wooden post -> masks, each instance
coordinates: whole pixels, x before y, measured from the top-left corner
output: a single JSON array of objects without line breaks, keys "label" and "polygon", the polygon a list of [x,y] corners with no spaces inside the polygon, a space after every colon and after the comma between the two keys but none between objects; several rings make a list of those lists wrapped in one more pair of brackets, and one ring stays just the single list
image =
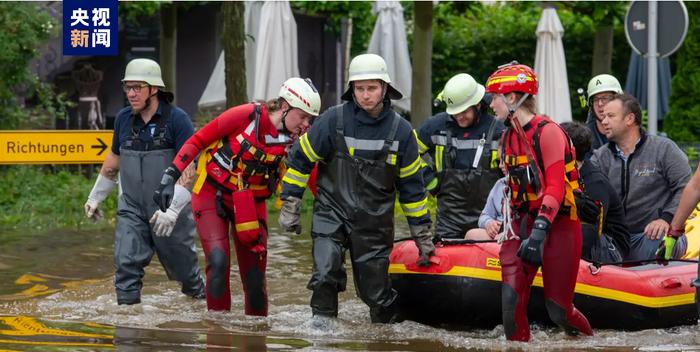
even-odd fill
[{"label": "wooden post", "polygon": [[418,127],[425,120],[432,115],[432,72],[431,68],[432,62],[432,29],[433,3],[430,1],[418,1],[414,3],[414,14],[415,26],[413,36],[413,72],[411,102],[411,122],[414,127]]},{"label": "wooden post", "polygon": [[245,60],[245,41],[244,22],[245,4],[241,1],[232,1],[222,3],[223,13],[223,44],[225,55],[225,70],[226,102],[227,108],[248,102],[246,88],[247,90]]}]

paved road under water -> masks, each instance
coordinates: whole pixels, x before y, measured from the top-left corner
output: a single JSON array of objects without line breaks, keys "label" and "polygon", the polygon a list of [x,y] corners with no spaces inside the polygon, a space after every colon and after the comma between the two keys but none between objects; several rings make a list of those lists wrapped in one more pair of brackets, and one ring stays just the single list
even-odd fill
[{"label": "paved road under water", "polygon": [[141,305],[133,306],[117,306],[113,288],[112,230],[81,232],[56,231],[26,235],[22,233],[0,233],[0,351],[98,351],[107,350],[140,351],[283,351],[294,350],[317,351],[415,351],[514,350],[617,351],[643,350],[652,351],[700,350],[700,326],[687,326],[670,329],[627,332],[596,330],[593,338],[570,338],[554,328],[533,326],[533,341],[528,344],[506,342],[500,325],[492,330],[450,331],[409,321],[393,325],[369,324],[369,310],[355,295],[350,278],[347,291],[341,294],[339,318],[323,330],[310,325],[309,291],[305,288],[311,269],[309,235],[291,236],[280,234],[278,229],[271,225],[268,278],[270,297],[270,315],[266,318],[245,317],[243,313],[241,289],[236,266],[232,267],[233,308],[231,312],[207,313],[205,302],[192,300],[179,293],[178,284],[168,281],[156,258],[147,270]]}]

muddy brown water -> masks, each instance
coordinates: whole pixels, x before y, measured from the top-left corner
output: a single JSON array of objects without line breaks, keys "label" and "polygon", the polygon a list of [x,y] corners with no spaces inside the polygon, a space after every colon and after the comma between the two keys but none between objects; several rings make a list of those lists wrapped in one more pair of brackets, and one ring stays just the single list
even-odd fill
[{"label": "muddy brown water", "polygon": [[[700,350],[700,327],[696,325],[669,329],[626,332],[596,329],[594,338],[569,338],[557,329],[532,325],[533,339],[529,344],[505,341],[502,326],[489,330],[452,331],[408,321],[392,325],[369,324],[369,309],[355,296],[351,277],[346,292],[341,293],[339,318],[324,329],[313,328],[310,323],[309,292],[305,287],[311,271],[309,234],[296,236],[281,234],[272,215],[270,232],[268,282],[270,297],[270,314],[267,318],[248,317],[243,314],[242,294],[235,263],[232,267],[232,312],[207,312],[205,302],[192,300],[180,294],[177,283],[169,282],[156,258],[147,269],[141,305],[117,306],[113,286],[113,230],[89,231],[51,231],[31,234],[12,232],[0,233],[0,351],[292,351],[456,351],[471,350],[654,351]],[[407,233],[403,219],[397,219],[398,233]],[[204,262],[200,252],[200,266]]]}]

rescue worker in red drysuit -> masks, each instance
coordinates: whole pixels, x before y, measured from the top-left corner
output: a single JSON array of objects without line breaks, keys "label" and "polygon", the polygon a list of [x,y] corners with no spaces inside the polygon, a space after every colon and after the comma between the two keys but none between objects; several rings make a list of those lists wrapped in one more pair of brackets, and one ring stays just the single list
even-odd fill
[{"label": "rescue worker in red drysuit", "polygon": [[229,230],[230,224],[244,293],[245,311],[247,315],[268,316],[268,301],[265,275],[266,269],[267,223],[266,201],[276,188],[280,177],[279,169],[282,161],[286,156],[286,147],[307,130],[312,118],[318,115],[320,107],[320,96],[309,79],[289,78],[281,87],[278,99],[264,104],[252,103],[240,105],[227,110],[199,130],[185,143],[163,175],[160,187],[154,194],[155,202],[165,209],[172,198],[172,187],[183,169],[199,155],[198,168],[199,176],[193,188],[192,207],[198,232],[206,258],[206,297],[208,310],[230,310],[231,304],[229,277],[230,273],[230,253]]},{"label": "rescue worker in red drysuit", "polygon": [[502,269],[502,310],[504,330],[508,340],[529,341],[530,335],[527,313],[530,288],[540,265],[543,278],[545,305],[551,320],[571,335],[583,334],[592,335],[592,330],[585,316],[572,305],[581,251],[582,237],[573,192],[579,188],[573,148],[567,136],[559,126],[547,117],[536,114],[534,97],[538,87],[536,75],[530,67],[514,63],[502,66],[491,75],[486,84],[486,91],[494,95],[491,106],[498,118],[505,121],[508,128],[504,133],[502,158],[507,168],[506,202],[510,203],[504,221],[504,231],[499,238],[502,243],[500,258]]}]

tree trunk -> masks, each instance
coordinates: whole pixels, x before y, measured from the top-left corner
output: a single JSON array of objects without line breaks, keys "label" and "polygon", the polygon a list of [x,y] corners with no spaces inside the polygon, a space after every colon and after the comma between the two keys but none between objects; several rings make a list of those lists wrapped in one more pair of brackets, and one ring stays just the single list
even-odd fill
[{"label": "tree trunk", "polygon": [[413,36],[413,48],[412,52],[413,64],[413,71],[411,102],[411,122],[414,127],[420,126],[422,122],[432,115],[432,90],[431,86],[432,72],[431,68],[432,60],[432,29],[433,3],[429,1],[418,1],[414,3],[414,14],[415,26]]},{"label": "tree trunk", "polygon": [[592,76],[604,73],[611,73],[613,46],[613,29],[612,25],[599,25],[596,31],[594,42],[592,69]]},{"label": "tree trunk", "polygon": [[177,52],[177,5],[174,1],[172,4],[161,6],[160,11],[161,20],[160,53],[160,62],[162,77],[166,86],[166,90],[173,93],[177,100],[176,83],[176,71],[177,67],[176,63]]},{"label": "tree trunk", "polygon": [[227,108],[247,102],[245,56],[245,44],[244,21],[245,4],[241,1],[232,1],[222,3],[223,13],[223,44],[225,55],[225,79]]}]

